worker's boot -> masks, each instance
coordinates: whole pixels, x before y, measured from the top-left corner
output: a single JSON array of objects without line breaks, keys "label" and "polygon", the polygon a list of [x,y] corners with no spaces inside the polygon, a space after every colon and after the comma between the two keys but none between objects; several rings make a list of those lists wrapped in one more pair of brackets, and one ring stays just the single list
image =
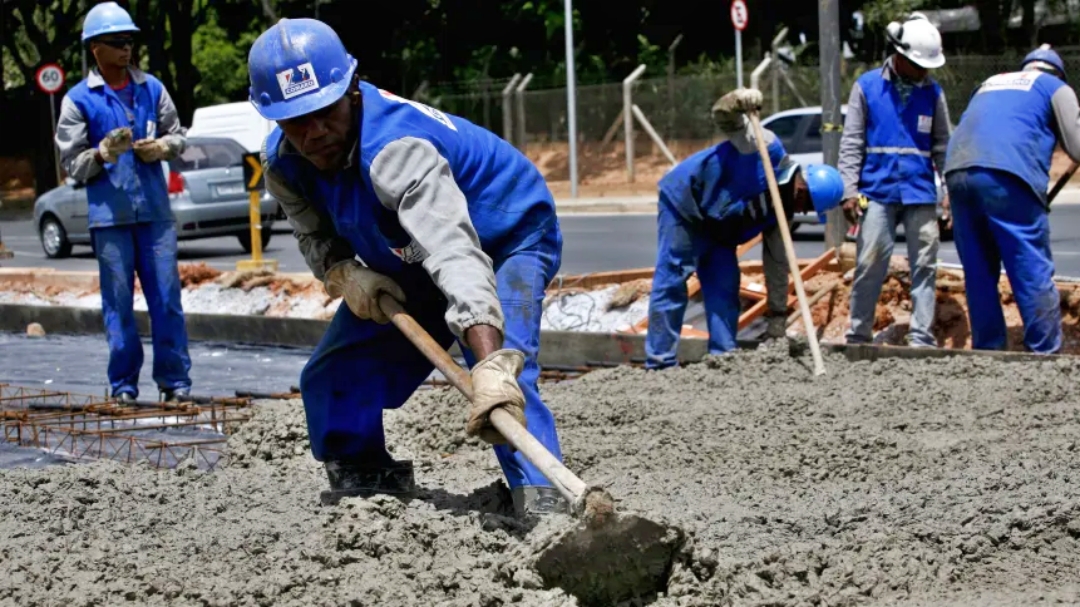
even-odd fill
[{"label": "worker's boot", "polygon": [[190,400],[190,390],[187,388],[180,387],[182,388],[168,389],[162,389],[160,392],[160,399],[162,402],[173,403],[178,403],[182,401]]},{"label": "worker's boot", "polygon": [[136,402],[136,397],[132,393],[128,392],[121,392],[118,394],[114,394],[113,397],[118,404],[122,406],[134,406]]},{"label": "worker's boot", "polygon": [[553,514],[570,514],[570,505],[563,495],[554,487],[538,486],[522,486],[513,489],[511,493],[516,517],[522,519]]},{"label": "worker's boot", "polygon": [[342,497],[369,497],[378,494],[406,497],[411,496],[415,491],[414,467],[411,461],[407,460],[396,461],[392,460],[384,463],[373,465],[368,461],[337,461],[328,461],[324,464],[327,474],[330,488],[319,495],[324,505],[335,505]]}]

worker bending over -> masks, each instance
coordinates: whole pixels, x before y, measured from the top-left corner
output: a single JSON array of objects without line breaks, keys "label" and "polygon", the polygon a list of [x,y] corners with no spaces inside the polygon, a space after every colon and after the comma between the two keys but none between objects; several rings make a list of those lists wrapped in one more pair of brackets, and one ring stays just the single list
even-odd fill
[{"label": "worker bending over", "polygon": [[[712,108],[712,116],[728,140],[692,155],[670,171],[659,183],[658,232],[658,251],[650,301],[646,347],[646,366],[652,370],[677,365],[677,350],[688,297],[686,281],[696,270],[703,294],[709,334],[709,353],[718,354],[735,349],[740,311],[740,272],[736,247],[763,233],[763,266],[767,290],[769,336],[780,337],[786,333],[788,290],[788,265],[764,170],[752,128],[744,113],[761,109],[762,95],[757,89],[740,89],[727,93]],[[793,214],[814,208],[824,224],[826,211],[839,206],[843,185],[837,170],[827,165],[810,165],[803,170],[787,156],[780,140],[769,130],[762,129],[789,223]]]},{"label": "worker bending over", "polygon": [[392,459],[384,437],[383,410],[401,407],[434,369],[430,361],[391,324],[376,302],[381,293],[392,295],[445,348],[459,341],[471,370],[474,397],[466,432],[492,444],[510,488],[518,515],[567,511],[567,502],[520,452],[511,449],[489,422],[490,411],[503,406],[558,459],[562,457],[553,417],[538,394],[540,326],[544,290],[560,267],[562,239],[552,196],[536,166],[509,144],[470,122],[382,90],[358,78],[357,65],[331,27],[314,19],[281,20],[258,37],[249,54],[250,99],[262,116],[278,123],[263,145],[267,190],[281,202],[308,265],[331,295],[345,300],[303,371],[300,384],[314,458],[326,466],[330,487],[324,498],[377,493],[408,494],[414,490],[412,463]]},{"label": "worker bending over", "polygon": [[[911,276],[912,316],[907,340],[912,347],[936,347],[932,330],[936,305],[936,266],[940,235],[937,217],[938,196],[934,169],[943,170],[950,126],[945,98],[940,86],[927,73],[945,64],[939,31],[918,12],[902,23],[894,22],[887,26],[887,39],[896,51],[886,60],[882,68],[864,73],[852,87],[840,147],[839,169],[844,181],[844,212],[849,221],[860,223],[857,240],[857,260],[850,302],[850,328],[846,336],[847,343],[871,343],[876,308],[892,256],[898,223],[904,226]],[[868,200],[865,210],[860,212],[860,194]]]},{"label": "worker bending over", "polygon": [[1058,352],[1062,344],[1060,300],[1053,276],[1047,194],[1052,153],[1058,142],[1073,161],[1080,161],[1080,108],[1075,91],[1066,84],[1065,68],[1060,55],[1048,48],[1037,49],[1024,58],[1020,71],[992,76],[976,89],[950,143],[945,169],[948,187],[953,196],[954,229],[956,245],[964,271],[973,347],[979,349],[1005,349],[1007,336],[998,287],[1003,264],[1024,324],[1024,345],[1031,352],[1046,354]]},{"label": "worker bending over", "polygon": [[63,98],[56,137],[62,164],[72,179],[86,184],[91,240],[98,261],[103,314],[110,354],[108,372],[112,396],[123,402],[133,402],[139,394],[139,378],[144,356],[134,312],[134,278],[137,273],[150,318],[153,353],[153,377],[165,400],[177,400],[191,392],[190,362],[177,259],[177,234],[162,163],[179,155],[186,148],[186,137],[171,97],[160,81],[130,65],[135,35],[138,31],[129,14],[113,1],[95,5],[84,18],[82,38],[98,65]]}]

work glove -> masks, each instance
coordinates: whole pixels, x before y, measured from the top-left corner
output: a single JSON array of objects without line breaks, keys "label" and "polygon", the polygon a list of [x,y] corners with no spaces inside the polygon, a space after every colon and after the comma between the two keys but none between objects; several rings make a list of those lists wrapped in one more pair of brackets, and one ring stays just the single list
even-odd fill
[{"label": "work glove", "polygon": [[133,146],[136,153],[141,160],[147,163],[158,162],[167,158],[170,152],[168,145],[161,139],[148,139],[150,138],[134,142]]},{"label": "work glove", "polygon": [[507,443],[506,439],[491,425],[489,416],[495,408],[502,407],[515,418],[522,427],[526,427],[524,410],[525,398],[517,380],[524,367],[524,354],[518,350],[508,349],[501,349],[492,353],[476,364],[471,371],[471,376],[473,391],[473,400],[467,424],[467,435],[478,436],[481,440],[494,445]]},{"label": "work glove", "polygon": [[717,105],[718,110],[724,112],[736,112],[745,113],[753,111],[759,111],[763,104],[763,95],[759,90],[755,89],[739,88],[728,93],[722,97]]},{"label": "work glove", "polygon": [[861,210],[859,206],[859,199],[856,197],[852,197],[844,200],[842,204],[842,208],[845,218],[851,223],[857,225],[861,214]]},{"label": "work glove", "polygon": [[350,310],[359,318],[374,321],[380,324],[388,324],[389,318],[379,306],[378,299],[382,293],[387,293],[402,303],[406,302],[405,294],[398,284],[388,277],[373,271],[354,260],[349,260],[335,264],[326,272],[325,283],[329,295],[334,298],[343,297]]},{"label": "work glove", "polygon": [[109,132],[99,143],[98,150],[103,160],[108,163],[115,163],[122,154],[132,149],[132,132],[130,128],[122,127]]}]

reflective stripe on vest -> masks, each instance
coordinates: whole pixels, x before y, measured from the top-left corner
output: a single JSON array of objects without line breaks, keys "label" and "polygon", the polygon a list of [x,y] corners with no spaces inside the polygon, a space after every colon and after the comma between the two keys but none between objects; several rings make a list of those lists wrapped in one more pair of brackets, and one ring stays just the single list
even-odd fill
[{"label": "reflective stripe on vest", "polygon": [[927,158],[931,158],[931,153],[928,151],[924,151],[917,148],[891,147],[869,147],[865,150],[867,154],[904,154],[921,156]]}]

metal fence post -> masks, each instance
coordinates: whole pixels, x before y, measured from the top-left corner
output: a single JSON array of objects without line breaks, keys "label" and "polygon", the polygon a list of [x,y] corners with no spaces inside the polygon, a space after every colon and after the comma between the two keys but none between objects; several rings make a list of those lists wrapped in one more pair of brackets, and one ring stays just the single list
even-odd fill
[{"label": "metal fence post", "polygon": [[771,49],[771,55],[774,59],[772,69],[770,74],[771,78],[772,98],[772,114],[780,112],[780,101],[779,96],[780,92],[779,81],[780,74],[779,70],[783,69],[782,60],[779,55],[779,45],[786,39],[788,32],[788,27],[783,27],[776,37],[772,40]]},{"label": "metal fence post", "polygon": [[524,98],[524,91],[534,77],[530,71],[521,81],[515,90],[515,94],[517,109],[517,120],[515,129],[517,133],[515,145],[524,153],[526,146],[526,138]]},{"label": "metal fence post", "polygon": [[504,88],[501,93],[502,98],[503,136],[506,141],[513,143],[513,114],[510,96],[521,78],[521,73],[515,73],[509,82]]},{"label": "metal fence post", "polygon": [[623,112],[626,156],[628,177],[628,182],[634,182],[634,171],[633,162],[634,158],[633,137],[633,123],[634,117],[632,111],[632,97],[631,93],[633,84],[641,75],[646,69],[646,64],[640,64],[623,82]]},{"label": "metal fence post", "polygon": [[[839,0],[820,0],[818,4],[819,8],[820,48],[820,61],[823,159],[825,163],[834,167],[838,165],[840,141],[841,137],[840,126],[843,122],[843,116],[841,112],[841,49],[839,20],[840,16]],[[839,254],[839,247],[844,243],[847,222],[840,207],[827,212],[826,237],[826,249],[835,248]]]}]

